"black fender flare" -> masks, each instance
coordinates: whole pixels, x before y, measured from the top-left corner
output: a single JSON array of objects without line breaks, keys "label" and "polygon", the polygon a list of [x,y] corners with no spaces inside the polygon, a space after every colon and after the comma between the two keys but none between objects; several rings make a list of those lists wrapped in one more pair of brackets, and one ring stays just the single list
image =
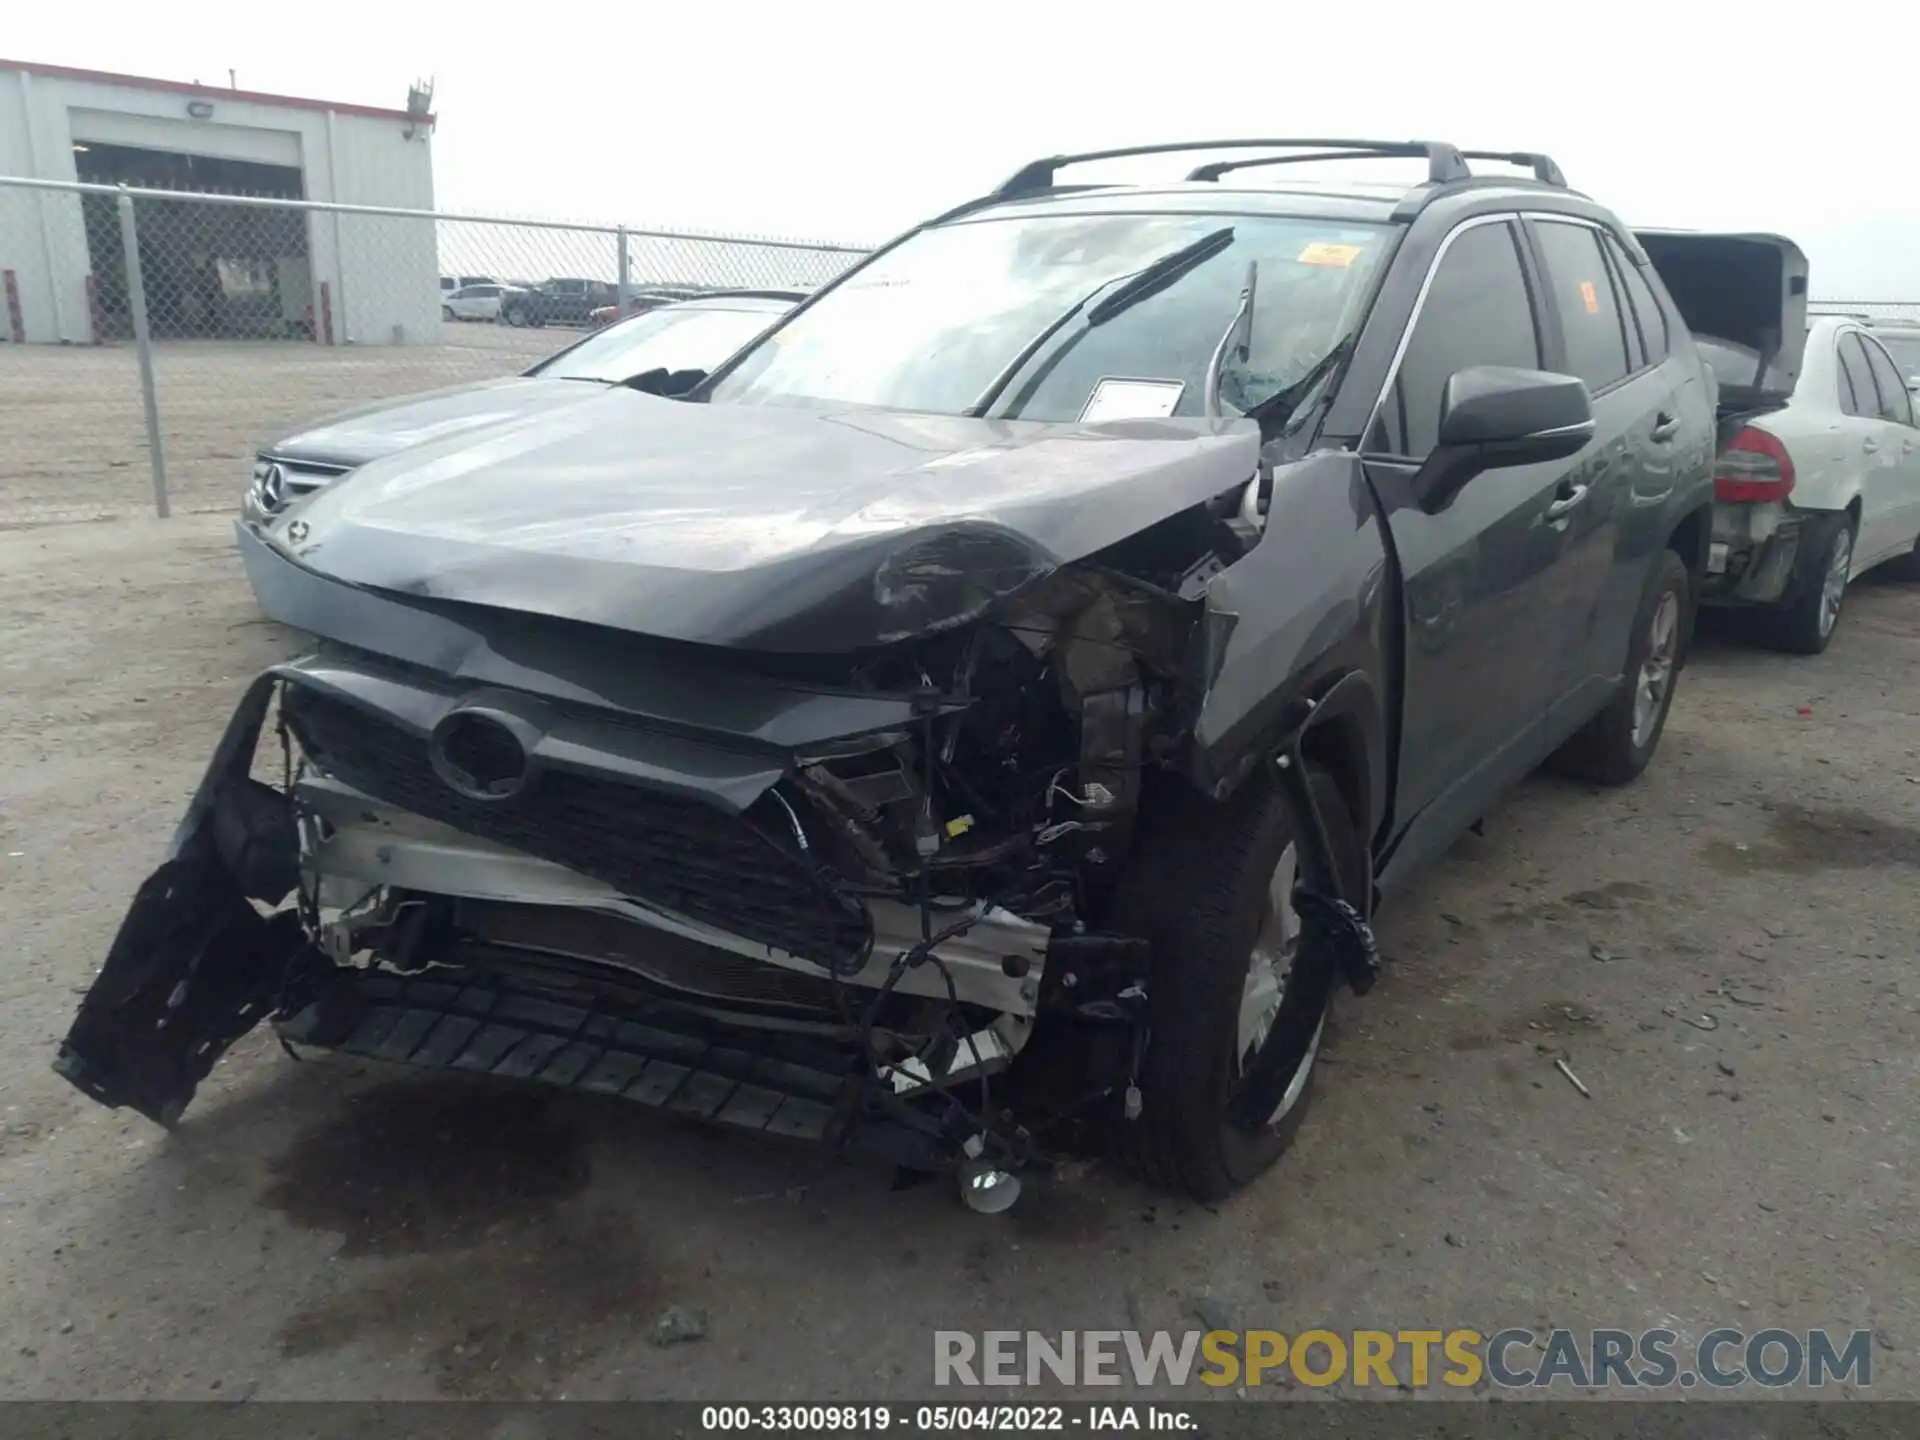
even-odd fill
[{"label": "black fender flare", "polygon": [[[1323,822],[1304,778],[1305,764],[1317,759],[1326,765],[1354,807],[1356,826],[1365,836],[1378,822],[1376,799],[1381,791],[1374,770],[1384,771],[1384,745],[1377,688],[1367,673],[1358,669],[1346,671],[1290,701],[1285,712],[1286,723],[1271,753],[1295,812],[1296,832],[1316,852],[1302,857],[1317,889],[1350,903],[1363,918],[1372,912],[1372,884],[1365,895],[1344,895]],[[1370,882],[1372,853],[1367,856]]]},{"label": "black fender flare", "polygon": [[1272,720],[1261,727],[1261,737],[1246,746],[1227,764],[1209,764],[1210,756],[1197,756],[1188,776],[1206,793],[1222,800],[1264,765],[1296,748],[1327,765],[1349,800],[1358,830],[1370,840],[1383,824],[1389,790],[1389,739],[1383,693],[1373,676],[1362,667],[1336,666],[1317,671],[1285,688]]}]

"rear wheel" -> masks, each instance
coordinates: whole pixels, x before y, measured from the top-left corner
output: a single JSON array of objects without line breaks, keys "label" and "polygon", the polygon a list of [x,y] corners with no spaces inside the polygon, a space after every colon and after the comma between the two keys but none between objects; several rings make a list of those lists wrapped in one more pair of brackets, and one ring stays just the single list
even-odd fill
[{"label": "rear wheel", "polygon": [[1650,578],[1634,623],[1623,684],[1608,705],[1551,758],[1551,769],[1599,784],[1622,785],[1636,779],[1650,761],[1666,722],[1677,680],[1692,603],[1691,576],[1678,554],[1666,549]]},{"label": "rear wheel", "polygon": [[504,309],[503,314],[506,324],[517,328],[526,326],[528,322],[523,306],[514,305]]},{"label": "rear wheel", "polygon": [[[1301,948],[1301,925],[1291,903],[1298,855],[1290,812],[1276,784],[1262,775],[1222,804],[1185,792],[1158,797],[1151,825],[1143,825],[1114,916],[1114,928],[1149,939],[1153,956],[1148,992],[1149,1041],[1138,1080],[1143,1104],[1138,1119],[1120,1122],[1119,1149],[1129,1164],[1153,1185],[1206,1200],[1221,1199],[1270,1168],[1287,1148],[1304,1115],[1328,1007],[1338,978],[1332,954]],[[1345,799],[1329,774],[1314,768],[1309,775],[1350,894],[1366,893],[1368,857]],[[1276,1106],[1267,1114],[1244,1115],[1245,1078],[1268,1046],[1288,1080]]]},{"label": "rear wheel", "polygon": [[1844,513],[1812,516],[1804,523],[1799,550],[1801,558],[1790,597],[1763,615],[1763,637],[1770,646],[1792,653],[1811,655],[1826,650],[1836,630],[1850,576],[1854,538],[1852,516]]}]

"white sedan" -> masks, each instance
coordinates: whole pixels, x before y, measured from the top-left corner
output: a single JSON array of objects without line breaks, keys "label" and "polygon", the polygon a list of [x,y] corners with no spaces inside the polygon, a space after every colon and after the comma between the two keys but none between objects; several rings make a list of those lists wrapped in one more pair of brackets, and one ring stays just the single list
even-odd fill
[{"label": "white sedan", "polygon": [[464,287],[443,298],[443,320],[496,321],[499,317],[503,297],[514,288],[496,283],[484,283]]},{"label": "white sedan", "polygon": [[1702,336],[1697,343],[1721,382],[1723,420],[1730,422],[1716,470],[1716,499],[1705,601],[1763,606],[1767,640],[1783,649],[1808,654],[1823,652],[1833,636],[1850,580],[1889,561],[1903,579],[1920,579],[1920,428],[1908,379],[1870,327],[1850,316],[1820,316],[1810,320],[1798,375],[1785,401],[1738,414],[1740,395],[1774,389],[1758,352]]}]

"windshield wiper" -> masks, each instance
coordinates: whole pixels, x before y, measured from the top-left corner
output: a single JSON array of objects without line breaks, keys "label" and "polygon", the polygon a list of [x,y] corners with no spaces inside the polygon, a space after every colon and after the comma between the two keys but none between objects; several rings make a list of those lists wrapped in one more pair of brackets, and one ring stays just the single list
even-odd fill
[{"label": "windshield wiper", "polygon": [[1295,381],[1245,412],[1260,421],[1264,431],[1270,421],[1284,423],[1283,433],[1290,433],[1297,428],[1297,423],[1290,423],[1297,407],[1317,386],[1343,364],[1350,355],[1357,339],[1357,331],[1344,337]]},{"label": "windshield wiper", "polygon": [[1074,318],[1088,308],[1087,329],[1095,328],[1162,290],[1232,243],[1236,231],[1225,226],[1157,259],[1137,271],[1107,279],[1052,320],[1014,355],[1007,365],[999,371],[979,398],[963,413],[980,418],[1049,341]]}]

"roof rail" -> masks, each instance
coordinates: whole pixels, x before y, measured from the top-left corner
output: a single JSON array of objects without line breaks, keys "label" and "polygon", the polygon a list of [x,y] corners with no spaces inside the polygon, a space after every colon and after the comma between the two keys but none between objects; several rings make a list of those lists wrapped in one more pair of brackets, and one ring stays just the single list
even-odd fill
[{"label": "roof rail", "polygon": [[[1426,155],[1428,146],[1411,144],[1373,147],[1362,149],[1313,150],[1296,154],[1266,155],[1236,160],[1215,161],[1194,168],[1184,177],[1189,181],[1215,181],[1228,174],[1242,169],[1278,165],[1358,158],[1389,158]],[[1460,174],[1465,175],[1465,167],[1461,166]],[[1430,159],[1430,180],[1432,176],[1432,164]]]},{"label": "roof rail", "polygon": [[[1387,141],[1285,138],[1281,139],[1237,139],[1155,144],[1050,156],[1028,162],[991,193],[990,200],[1008,199],[1051,189],[1057,171],[1067,166],[1113,159],[1210,150],[1315,150],[1336,152],[1316,158],[1344,158],[1348,155],[1425,157],[1428,162],[1430,183],[1441,183],[1471,177],[1458,149],[1445,141]],[[1216,178],[1195,173],[1188,178]]]},{"label": "roof rail", "polygon": [[[1260,156],[1248,159],[1214,162],[1194,168],[1185,178],[1192,181],[1211,181],[1238,169],[1282,164],[1419,153],[1425,148],[1411,144],[1403,147],[1371,146],[1365,149],[1330,150],[1291,155]],[[1473,159],[1494,160],[1530,168],[1538,182],[1566,189],[1565,177],[1551,157],[1534,152],[1459,151],[1460,160]],[[1451,178],[1465,178],[1466,168],[1463,164],[1460,174]],[[1430,169],[1430,183],[1434,180]]]},{"label": "roof rail", "polygon": [[1567,183],[1563,174],[1551,157],[1539,152],[1501,152],[1470,150],[1460,152],[1463,158],[1471,159],[1494,160],[1531,169],[1535,179],[1544,184],[1566,189]]}]

